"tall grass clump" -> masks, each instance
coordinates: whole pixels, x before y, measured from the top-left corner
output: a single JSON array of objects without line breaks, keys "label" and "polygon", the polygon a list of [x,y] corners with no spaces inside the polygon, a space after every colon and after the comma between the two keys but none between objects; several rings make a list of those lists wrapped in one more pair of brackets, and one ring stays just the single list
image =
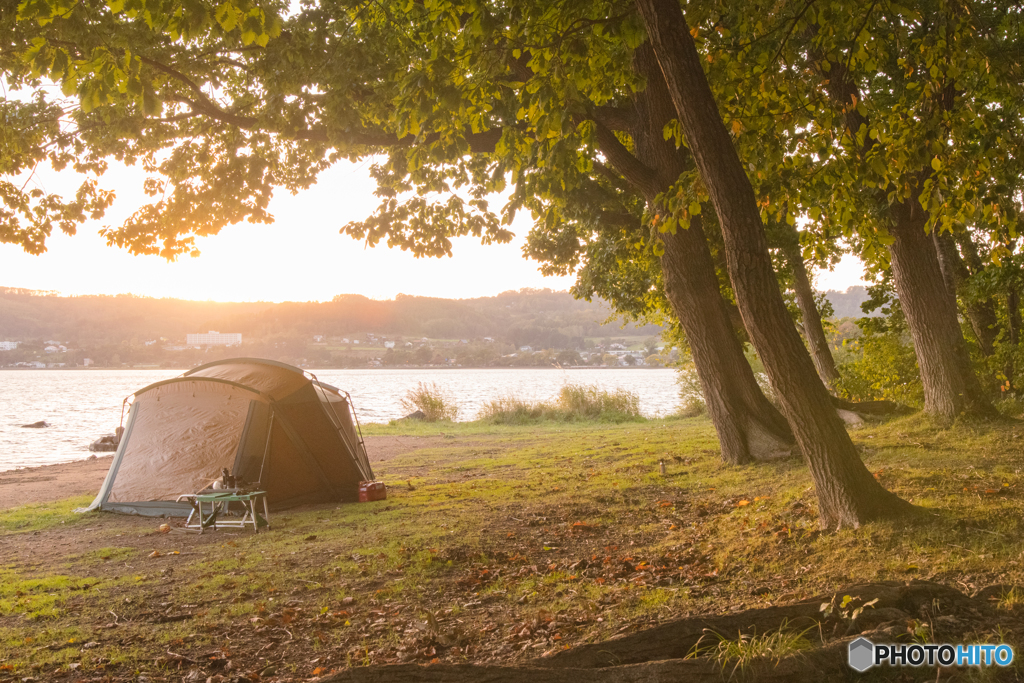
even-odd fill
[{"label": "tall grass clump", "polygon": [[400,402],[403,408],[411,413],[418,411],[423,412],[423,419],[428,422],[445,421],[455,421],[459,413],[459,407],[451,394],[433,382],[429,383],[419,382],[416,387],[408,390]]},{"label": "tall grass clump", "polygon": [[621,389],[610,392],[595,386],[566,384],[551,402],[531,402],[515,396],[509,395],[490,401],[483,406],[477,418],[496,424],[523,424],[545,420],[569,422],[574,421],[599,421],[612,422],[639,421],[644,419],[639,409],[639,398],[637,394]]},{"label": "tall grass clump", "polygon": [[557,406],[568,415],[570,419],[602,419],[614,421],[626,421],[643,419],[639,406],[639,395],[621,388],[611,392],[592,385],[567,384],[562,387],[556,400]]},{"label": "tall grass clump", "polygon": [[563,418],[556,407],[548,403],[540,402],[531,402],[510,394],[487,402],[482,406],[478,418],[495,424],[510,425],[519,425],[546,419],[557,420]]}]

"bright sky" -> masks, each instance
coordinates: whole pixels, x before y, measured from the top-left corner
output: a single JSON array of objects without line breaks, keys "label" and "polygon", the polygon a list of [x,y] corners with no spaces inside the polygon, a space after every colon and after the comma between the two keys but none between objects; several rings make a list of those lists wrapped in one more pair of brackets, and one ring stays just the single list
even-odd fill
[{"label": "bright sky", "polygon": [[[116,190],[117,200],[103,221],[84,225],[73,238],[59,233],[48,238],[48,253],[31,257],[15,245],[0,244],[0,286],[60,292],[65,295],[130,293],[143,296],[225,301],[324,301],[343,293],[355,293],[378,299],[389,299],[400,293],[447,298],[472,298],[525,288],[569,289],[575,278],[542,277],[535,262],[524,259],[521,249],[532,218],[521,213],[513,227],[518,237],[510,244],[483,246],[475,238],[456,239],[453,258],[419,259],[384,244],[364,250],[364,244],[338,234],[342,224],[368,216],[378,204],[365,162],[356,164],[341,163],[322,175],[316,186],[295,196],[280,190],[269,205],[277,224],[269,225],[240,224],[226,228],[219,235],[196,240],[202,256],[170,262],[156,256],[134,256],[108,245],[96,232],[103,225],[117,225],[148,199],[141,190],[142,172],[114,165],[101,180],[101,187]],[[855,257],[846,257],[833,272],[821,272],[816,279],[817,288],[843,290],[860,282],[861,266]],[[77,187],[77,177],[37,172],[32,182],[48,191],[69,194]]]}]

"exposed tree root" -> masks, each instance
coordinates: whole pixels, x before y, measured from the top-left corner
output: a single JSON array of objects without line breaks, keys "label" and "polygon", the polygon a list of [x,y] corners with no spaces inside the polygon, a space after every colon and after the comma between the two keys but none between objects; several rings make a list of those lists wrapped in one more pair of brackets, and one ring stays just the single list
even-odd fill
[{"label": "exposed tree root", "polygon": [[[744,664],[743,674],[764,683],[791,681],[851,680],[855,672],[847,666],[848,643],[863,633],[877,642],[890,642],[904,635],[910,618],[934,622],[940,615],[960,615],[948,623],[962,623],[988,609],[984,590],[973,600],[953,588],[926,581],[914,581],[907,584],[892,582],[851,585],[833,594],[819,596],[794,604],[746,611],[734,614],[685,618],[604,642],[584,645],[520,666],[478,665],[472,664],[400,665],[354,668],[319,680],[325,683],[565,683],[584,680],[588,683],[650,683],[722,681],[731,678],[733,664],[722,665],[708,657],[685,659],[709,632],[726,638],[767,633],[786,627],[807,631],[809,640],[823,639],[824,645],[774,661],[755,661]],[[854,620],[851,608],[844,611],[841,604],[846,595],[857,599],[856,605],[878,600]],[[964,634],[937,631],[933,637],[956,639]],[[823,603],[836,605],[829,615],[820,610]]]}]

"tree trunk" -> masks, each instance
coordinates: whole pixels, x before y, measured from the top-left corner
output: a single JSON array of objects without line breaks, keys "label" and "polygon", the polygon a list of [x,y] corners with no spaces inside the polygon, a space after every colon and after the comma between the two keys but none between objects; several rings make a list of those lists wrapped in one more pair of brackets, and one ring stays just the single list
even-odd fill
[{"label": "tree trunk", "polygon": [[815,482],[821,523],[826,527],[857,526],[871,519],[905,515],[913,509],[909,504],[882,488],[861,462],[840,418],[831,406],[830,398],[789,316],[777,285],[754,193],[718,111],[689,30],[677,0],[636,0],[687,140],[718,215],[726,248],[727,263],[740,311],[751,340],[760,355]]},{"label": "tree trunk", "polygon": [[784,254],[792,272],[797,303],[801,311],[804,335],[807,340],[813,362],[819,376],[827,388],[832,391],[840,378],[823,327],[820,313],[814,300],[814,294],[801,252],[798,236],[794,228],[793,233],[795,240],[784,245]]},{"label": "tree trunk", "polygon": [[[688,229],[660,235],[666,248],[661,260],[666,296],[686,335],[708,412],[718,434],[723,459],[730,464],[742,464],[757,460],[775,459],[792,455],[795,442],[785,418],[766,398],[757,383],[729,317],[727,305],[720,292],[717,274],[700,219],[697,215]],[[686,152],[665,141],[661,130],[676,115],[653,53],[648,46],[636,50],[633,66],[647,79],[647,87],[635,96],[636,117],[630,133],[634,141],[633,154],[607,133],[599,133],[599,144],[609,163],[637,188],[652,207],[656,207],[658,195],[668,190],[692,161]]]},{"label": "tree trunk", "polygon": [[[660,258],[667,297],[685,331],[710,418],[716,427],[724,461],[735,464],[786,457],[793,454],[794,438],[784,417],[767,399],[757,383],[728,313],[728,305],[721,294],[717,274],[700,215],[692,217],[689,228],[660,235],[666,250]],[[686,170],[692,169],[693,160],[688,152],[665,140],[663,128],[676,115],[655,55],[649,45],[643,45],[634,52],[634,68],[646,79],[647,87],[635,97],[637,116],[632,133],[636,157],[657,173],[659,193],[667,191]],[[648,203],[655,205],[656,195],[648,194]]]},{"label": "tree trunk", "polygon": [[[991,415],[996,411],[980,391],[980,386],[972,368],[957,316],[955,295],[950,295],[940,267],[935,242],[924,232],[927,216],[917,200],[912,198],[898,204],[890,204],[886,188],[880,188],[876,193],[878,205],[889,208],[890,231],[895,241],[889,248],[897,293],[911,332],[925,393],[925,411],[949,422],[963,412]],[[828,72],[826,87],[834,104],[843,107],[848,132],[853,138],[862,127],[870,123],[857,108],[846,105],[861,94],[842,65]],[[870,136],[864,136],[861,154],[866,154],[877,142]],[[922,180],[926,176],[923,170],[919,176]]]},{"label": "tree trunk", "polygon": [[[1016,349],[1020,339],[1021,320],[1019,294],[1015,284],[1011,284],[1008,288],[1006,295],[1006,300],[1008,320],[1008,340],[1012,349]],[[1004,368],[1004,374],[1009,385],[1008,391],[1016,393],[1013,387],[1014,383],[1015,370],[1013,359],[1016,354],[1007,354],[1007,359]]]},{"label": "tree trunk", "polygon": [[729,320],[699,217],[695,217],[688,230],[662,235],[666,250],[661,259],[666,295],[686,333],[708,412],[718,434],[723,458],[726,462],[740,464],[756,460],[767,460],[792,455],[794,440],[787,421],[766,398],[758,385]]},{"label": "tree trunk", "polygon": [[927,215],[914,198],[891,206],[893,244],[889,248],[894,284],[913,339],[925,396],[925,411],[949,423],[962,413],[994,415],[995,411],[975,376],[958,320],[955,299],[948,289],[940,268],[934,241],[925,231]]},{"label": "tree trunk", "polygon": [[[947,288],[955,299],[964,288],[964,284],[971,274],[957,250],[957,244],[949,233],[940,234],[933,230],[932,235],[941,272]],[[993,355],[997,326],[997,320],[994,307],[989,300],[979,301],[975,298],[964,296],[965,310],[981,352],[987,357]]]}]

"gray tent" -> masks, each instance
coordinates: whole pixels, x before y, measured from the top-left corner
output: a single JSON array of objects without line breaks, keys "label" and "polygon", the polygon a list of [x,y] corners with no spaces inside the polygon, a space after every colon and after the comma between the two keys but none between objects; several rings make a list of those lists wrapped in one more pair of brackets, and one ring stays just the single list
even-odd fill
[{"label": "gray tent", "polygon": [[374,479],[349,395],[317,380],[298,368],[271,360],[239,358],[213,362],[193,369],[182,376],[150,385],[134,393],[123,435],[103,485],[89,508],[152,516],[184,516],[190,509],[187,504],[174,502],[180,494],[198,492],[220,477],[221,469],[226,468],[240,481],[259,482],[272,509],[313,502],[357,500],[359,482]]}]

